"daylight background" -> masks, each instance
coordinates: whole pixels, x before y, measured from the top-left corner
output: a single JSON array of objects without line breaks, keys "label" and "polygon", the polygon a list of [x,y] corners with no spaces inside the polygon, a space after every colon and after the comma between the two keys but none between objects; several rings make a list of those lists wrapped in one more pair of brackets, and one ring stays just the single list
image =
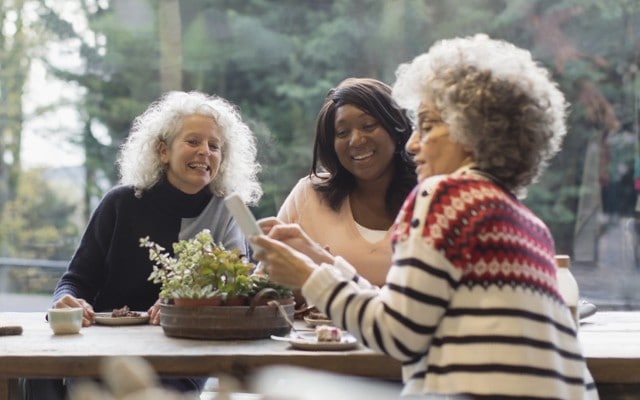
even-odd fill
[{"label": "daylight background", "polygon": [[429,0],[226,0],[0,0],[0,309],[11,310],[22,307],[35,297],[34,307],[45,308],[56,281],[73,252],[89,216],[102,195],[119,180],[113,162],[134,118],[166,90],[197,90],[219,95],[235,102],[258,136],[264,198],[253,211],[259,217],[273,215],[295,182],[310,171],[315,116],[328,90],[348,76],[369,76],[393,83],[396,66],[427,50],[434,40],[483,32],[529,49],[553,74],[572,105],[564,147],[539,183],[531,187],[525,203],[543,218],[554,234],[558,252],[570,254],[583,296],[604,308],[637,308],[640,303],[638,197],[640,186],[639,126],[640,104],[640,3],[636,0]]}]

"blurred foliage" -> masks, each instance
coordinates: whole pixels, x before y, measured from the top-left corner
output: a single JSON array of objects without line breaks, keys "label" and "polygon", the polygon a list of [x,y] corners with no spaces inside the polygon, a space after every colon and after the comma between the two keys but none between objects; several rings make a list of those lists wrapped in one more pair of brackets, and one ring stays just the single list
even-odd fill
[{"label": "blurred foliage", "polygon": [[76,245],[79,232],[73,218],[77,205],[61,197],[60,192],[53,189],[43,178],[41,170],[34,169],[23,174],[19,182],[15,199],[6,204],[0,215],[0,253],[4,257],[57,260],[66,260],[70,258]]},{"label": "blurred foliage", "polygon": [[[552,73],[572,105],[569,118],[569,132],[560,155],[555,158],[540,182],[531,187],[526,202],[552,229],[559,249],[570,254],[579,205],[580,187],[597,188],[628,187],[630,178],[605,164],[595,166],[600,172],[598,182],[582,182],[587,143],[597,143],[605,156],[614,137],[623,133],[637,143],[640,52],[640,3],[636,0],[399,0],[389,1],[367,0],[192,0],[180,2],[182,54],[183,90],[198,90],[219,95],[237,104],[257,135],[265,196],[254,212],[260,217],[274,214],[296,180],[309,173],[316,114],[328,90],[349,76],[370,76],[392,83],[396,66],[427,50],[436,39],[485,32],[531,50]],[[80,43],[81,68],[71,71],[49,66],[58,79],[75,82],[87,90],[78,104],[86,124],[83,131],[73,139],[84,146],[87,160],[85,210],[106,190],[96,183],[104,176],[114,185],[117,181],[114,159],[134,117],[160,95],[160,30],[170,28],[157,23],[159,0],[77,0],[86,28],[59,12],[61,2],[39,1],[39,17],[47,31],[59,43]],[[637,157],[629,145],[616,163],[625,166]],[[107,130],[109,141],[96,134],[101,126]],[[624,214],[630,212],[628,203],[615,211]]]},{"label": "blurred foliage", "polygon": [[60,269],[46,269],[35,267],[3,267],[7,270],[6,275],[8,282],[3,282],[3,286],[6,288],[7,292],[14,293],[23,293],[49,295],[55,290],[56,283],[60,278],[64,270]]}]

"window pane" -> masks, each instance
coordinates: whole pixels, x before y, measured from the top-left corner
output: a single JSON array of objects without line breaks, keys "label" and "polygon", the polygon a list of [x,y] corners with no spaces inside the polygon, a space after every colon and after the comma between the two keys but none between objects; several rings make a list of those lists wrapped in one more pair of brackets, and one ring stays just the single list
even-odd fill
[{"label": "window pane", "polygon": [[[562,149],[539,182],[530,188],[525,202],[551,227],[559,253],[569,254],[584,297],[603,307],[636,307],[640,304],[638,194],[640,187],[639,125],[640,95],[640,6],[635,1],[617,0],[604,2],[546,1],[357,1],[230,1],[210,0],[171,1],[89,0],[49,1],[28,0],[1,2],[0,85],[0,258],[1,293],[41,293],[47,305],[54,281],[64,268],[42,266],[48,262],[69,260],[93,208],[106,190],[119,182],[115,164],[118,148],[127,135],[134,118],[167,89],[196,90],[217,94],[237,104],[258,136],[264,196],[255,212],[259,216],[273,215],[296,181],[310,171],[316,114],[327,91],[347,76],[369,76],[393,83],[396,66],[426,50],[437,39],[483,32],[527,48],[551,71],[572,105],[568,122],[569,130]],[[13,307],[24,300],[0,300],[1,307]],[[27,267],[6,258],[34,260]]]}]

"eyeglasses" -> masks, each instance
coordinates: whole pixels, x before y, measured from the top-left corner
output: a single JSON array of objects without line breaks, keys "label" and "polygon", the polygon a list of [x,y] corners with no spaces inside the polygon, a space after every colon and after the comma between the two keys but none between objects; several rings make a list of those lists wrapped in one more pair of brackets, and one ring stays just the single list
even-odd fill
[{"label": "eyeglasses", "polygon": [[420,141],[424,141],[428,138],[434,139],[443,136],[449,135],[449,129],[440,129],[435,132],[433,132],[436,128],[444,126],[445,127],[447,126],[445,122],[441,120],[435,120],[425,119],[421,121],[417,126],[413,126],[413,130],[418,132]]},{"label": "eyeglasses", "polygon": [[418,131],[420,141],[426,140],[428,137],[435,138],[449,134],[448,129],[440,130],[434,134],[431,132],[436,128],[447,124],[436,114],[422,111],[418,112],[414,110],[407,110],[406,115],[411,122],[412,130],[413,132]]}]

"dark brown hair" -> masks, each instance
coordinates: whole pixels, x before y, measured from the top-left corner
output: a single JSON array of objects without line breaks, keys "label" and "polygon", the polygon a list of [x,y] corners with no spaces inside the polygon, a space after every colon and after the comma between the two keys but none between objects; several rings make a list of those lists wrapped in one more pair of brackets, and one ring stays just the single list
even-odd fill
[{"label": "dark brown hair", "polygon": [[405,149],[405,145],[411,134],[411,124],[404,111],[396,103],[391,96],[391,87],[378,80],[366,78],[348,78],[329,91],[325,101],[317,117],[312,167],[311,173],[317,177],[324,171],[329,172],[329,177],[315,181],[314,189],[320,192],[333,210],[337,210],[346,196],[352,192],[355,186],[355,177],[341,165],[334,148],[336,110],[343,105],[352,105],[362,110],[376,119],[392,138],[396,145],[393,161],[395,169],[395,174],[387,190],[385,197],[386,209],[390,216],[395,218],[405,198],[416,184],[416,176],[413,164]]}]

